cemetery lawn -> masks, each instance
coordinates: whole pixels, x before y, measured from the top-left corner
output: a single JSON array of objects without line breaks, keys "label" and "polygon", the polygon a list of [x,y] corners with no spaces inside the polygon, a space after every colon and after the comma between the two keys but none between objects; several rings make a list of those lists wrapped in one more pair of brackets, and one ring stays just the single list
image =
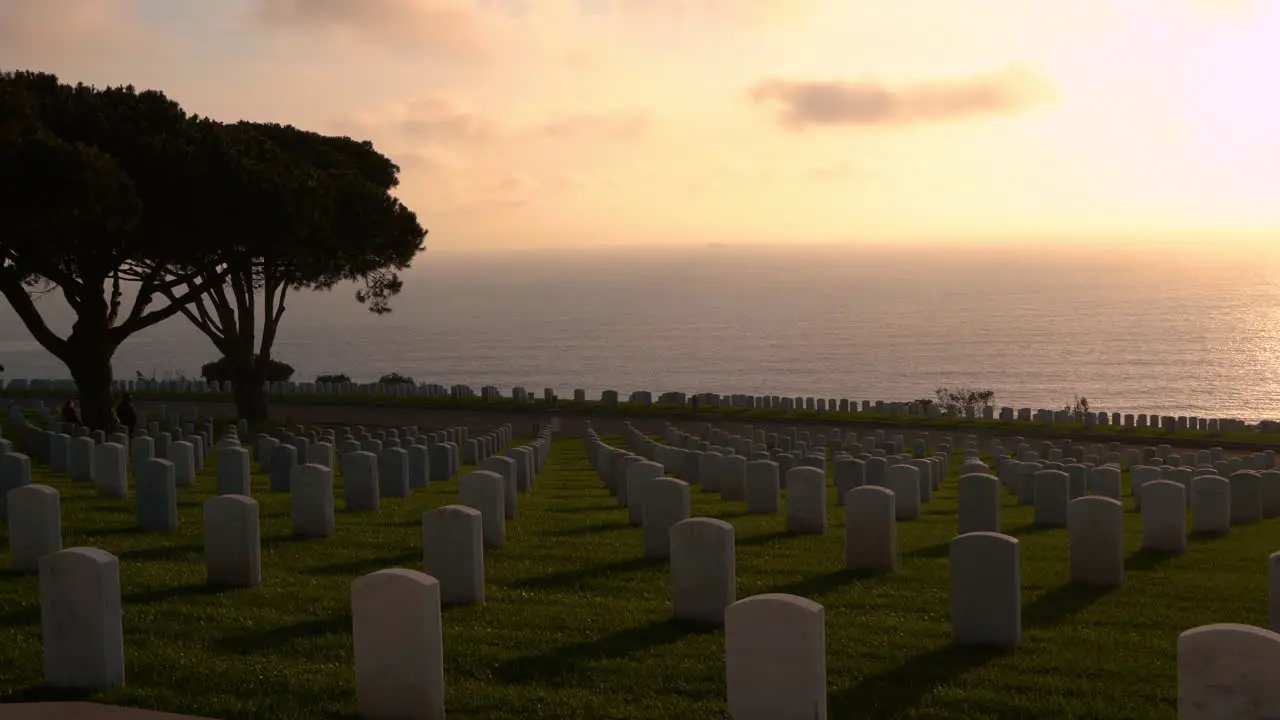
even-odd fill
[{"label": "cemetery lawn", "polygon": [[[1006,654],[950,646],[947,552],[957,522],[953,479],[914,522],[898,523],[902,569],[893,575],[862,579],[842,571],[844,519],[830,489],[830,527],[826,536],[787,536],[782,515],[746,516],[745,505],[695,491],[692,514],[721,517],[737,527],[738,597],[781,591],[811,598],[824,605],[831,718],[1173,718],[1176,706],[1175,640],[1184,629],[1221,621],[1266,626],[1267,558],[1276,547],[1280,520],[1270,520],[1217,539],[1194,538],[1186,555],[1171,558],[1139,553],[1140,521],[1126,495],[1127,574],[1124,589],[1104,593],[1067,587],[1067,531],[1031,528],[1032,511],[1004,495],[1003,528],[1022,542],[1023,646]],[[379,513],[346,514],[339,493],[336,537],[318,541],[291,538],[286,495],[268,493],[266,476],[254,476],[254,494],[261,504],[263,588],[215,591],[205,587],[199,510],[214,488],[215,469],[209,464],[193,489],[180,490],[180,530],[167,535],[136,532],[133,501],[98,500],[86,486],[37,475],[62,493],[64,547],[97,546],[120,557],[127,686],[84,696],[43,688],[37,576],[0,572],[0,702],[80,698],[226,719],[301,720],[355,716],[349,592],[353,578],[387,567],[421,568],[421,513],[456,499],[456,481],[437,483],[407,499],[384,499]],[[447,711],[451,718],[544,720],[571,718],[682,720],[725,718],[723,634],[670,620],[667,564],[642,559],[640,532],[595,477],[576,438],[559,439],[532,493],[520,496],[519,519],[508,522],[507,548],[486,552],[487,603],[444,610]],[[9,567],[7,528],[0,524],[0,567]]]}]

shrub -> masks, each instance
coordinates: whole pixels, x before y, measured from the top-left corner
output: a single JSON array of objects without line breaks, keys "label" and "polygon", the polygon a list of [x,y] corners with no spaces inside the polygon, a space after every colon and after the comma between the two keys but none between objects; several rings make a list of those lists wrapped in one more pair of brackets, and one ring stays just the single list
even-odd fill
[{"label": "shrub", "polygon": [[966,387],[952,388],[940,387],[935,391],[936,403],[946,412],[959,416],[965,416],[968,409],[972,408],[975,415],[981,416],[983,409],[992,405],[994,398],[994,390],[988,389],[975,389]]},{"label": "shrub", "polygon": [[315,382],[317,384],[327,383],[338,384],[348,383],[352,382],[350,377],[342,372],[337,374],[323,374],[316,377]]},{"label": "shrub", "polygon": [[[233,378],[233,368],[231,359],[225,356],[215,361],[203,365],[201,372],[203,378],[207,381],[230,382]],[[292,365],[273,359],[269,361],[265,381],[270,382],[288,382],[295,371]]]},{"label": "shrub", "polygon": [[392,385],[397,384],[416,385],[415,380],[411,377],[400,374],[396,372],[392,372],[383,375],[378,381],[379,384],[383,384]]}]

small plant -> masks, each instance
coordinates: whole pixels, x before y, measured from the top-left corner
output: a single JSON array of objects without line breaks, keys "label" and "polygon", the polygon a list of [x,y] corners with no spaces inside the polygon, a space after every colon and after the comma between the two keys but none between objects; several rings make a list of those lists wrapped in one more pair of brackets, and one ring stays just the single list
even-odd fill
[{"label": "small plant", "polygon": [[994,390],[988,389],[975,389],[966,387],[952,388],[940,387],[935,390],[936,404],[948,413],[959,416],[964,416],[971,408],[975,415],[981,415],[984,408],[992,406],[994,398]]},{"label": "small plant", "polygon": [[396,372],[392,372],[383,375],[378,381],[379,384],[390,385],[400,384],[409,385],[416,385],[415,380],[411,377],[406,376]]},{"label": "small plant", "polygon": [[[230,358],[224,356],[215,361],[202,365],[201,376],[207,381],[229,382],[233,380],[234,370],[233,364]],[[272,383],[289,381],[295,371],[292,366],[284,362],[272,359],[268,364],[265,381]]]},{"label": "small plant", "polygon": [[315,382],[317,384],[329,383],[334,384],[344,384],[352,382],[351,378],[342,372],[337,374],[323,374],[316,377]]},{"label": "small plant", "polygon": [[1074,400],[1074,406],[1068,408],[1066,409],[1074,414],[1081,414],[1088,413],[1090,409],[1089,401],[1084,396],[1076,396]]}]

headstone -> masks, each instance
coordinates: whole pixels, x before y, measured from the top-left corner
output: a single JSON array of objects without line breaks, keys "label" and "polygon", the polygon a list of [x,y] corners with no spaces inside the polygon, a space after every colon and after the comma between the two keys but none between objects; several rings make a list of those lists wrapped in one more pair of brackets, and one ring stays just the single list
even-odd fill
[{"label": "headstone", "polygon": [[959,645],[976,645],[1012,648],[1020,644],[1021,632],[1020,557],[1018,540],[1010,536],[989,532],[976,532],[958,536],[950,542],[950,599],[954,642]]},{"label": "headstone", "polygon": [[378,483],[380,496],[384,498],[406,498],[410,496],[411,492],[408,482],[408,453],[401,448],[389,447],[378,452]]},{"label": "headstone", "polygon": [[82,437],[71,438],[68,452],[69,470],[71,482],[94,482],[95,458],[95,443],[91,437]]},{"label": "headstone", "polygon": [[1197,627],[1182,633],[1177,640],[1178,720],[1270,719],[1280,717],[1280,684],[1275,681],[1274,669],[1280,665],[1280,635],[1262,628],[1237,624],[1216,624]]},{"label": "headstone", "polygon": [[997,478],[988,474],[965,474],[958,479],[958,534],[962,535],[973,532],[993,532],[997,533],[1001,531],[1000,518],[1000,484]]},{"label": "headstone", "polygon": [[7,495],[10,513],[8,530],[11,565],[15,571],[32,572],[37,571],[41,557],[62,550],[60,499],[58,491],[52,487],[41,484],[28,484],[10,490]]},{"label": "headstone", "polygon": [[1124,572],[1123,529],[1123,509],[1120,501],[1108,497],[1088,496],[1070,502],[1068,510],[1069,558],[1071,584],[1107,588],[1119,587],[1123,584]]},{"label": "headstone", "polygon": [[93,470],[90,474],[95,485],[98,497],[121,499],[127,497],[127,458],[124,446],[111,443],[106,443],[91,448]]},{"label": "headstone", "polygon": [[87,547],[76,547],[44,555],[39,562],[39,583],[45,683],[49,686],[99,690],[123,685],[125,681],[121,597],[118,558],[103,550]]},{"label": "headstone", "polygon": [[516,519],[518,507],[518,496],[516,464],[514,460],[506,456],[492,455],[482,460],[479,469],[491,471],[499,475],[503,480],[504,517],[509,520]]},{"label": "headstone", "polygon": [[408,467],[409,471],[408,482],[410,488],[425,488],[430,486],[430,471],[429,450],[425,445],[413,444],[406,449],[408,460]]},{"label": "headstone", "polygon": [[139,529],[148,532],[169,532],[177,529],[178,524],[177,503],[177,491],[173,463],[169,460],[153,458],[144,462],[137,472],[137,512]]},{"label": "headstone", "polygon": [[208,585],[238,587],[256,587],[262,584],[260,555],[259,504],[249,496],[221,495],[206,500],[203,507],[203,522],[205,561]]},{"label": "headstone", "polygon": [[748,513],[769,514],[778,513],[781,504],[780,495],[780,476],[778,463],[768,460],[761,460],[748,463],[746,478],[746,498]]},{"label": "headstone", "polygon": [[1214,476],[1202,476],[1192,479],[1191,489],[1192,529],[1196,532],[1223,534],[1230,532],[1231,510],[1231,490],[1229,481],[1225,478]]},{"label": "headstone", "polygon": [[827,720],[826,657],[824,608],[810,599],[792,595],[772,593],[752,596],[733,603],[725,612],[726,681],[728,698],[728,715],[735,720],[780,720],[784,718]]},{"label": "headstone", "polygon": [[787,472],[787,531],[794,534],[825,534],[827,524],[826,503],[825,474],[822,470],[810,467],[796,467]]},{"label": "headstone", "polygon": [[1262,479],[1259,473],[1251,471],[1240,471],[1232,474],[1229,479],[1230,489],[1230,516],[1232,525],[1244,525],[1255,524],[1261,521],[1263,517],[1262,488]]},{"label": "headstone", "polygon": [[223,446],[218,448],[217,485],[217,495],[233,495],[251,496],[251,481],[250,460],[248,451],[240,447]]},{"label": "headstone", "polygon": [[7,452],[0,455],[0,522],[8,522],[9,517],[8,502],[8,493],[15,489],[31,485],[31,476],[30,459],[26,454]]},{"label": "headstone", "polygon": [[294,536],[316,538],[332,537],[335,530],[333,484],[332,471],[326,467],[314,464],[297,465],[293,471],[290,490],[290,514]]},{"label": "headstone", "polygon": [[1069,497],[1069,477],[1066,472],[1053,470],[1039,470],[1031,477],[1034,484],[1033,501],[1035,512],[1035,525],[1042,527],[1065,527],[1068,523],[1068,509]]},{"label": "headstone", "polygon": [[358,709],[363,718],[409,718],[424,720],[445,720],[444,658],[441,613],[441,586],[437,579],[418,571],[401,568],[378,570],[356,579],[351,586],[352,627]]},{"label": "headstone", "polygon": [[895,495],[895,511],[897,519],[903,521],[918,520],[920,513],[921,478],[919,472],[914,466],[904,464],[890,466],[887,471],[887,481],[890,489]]},{"label": "headstone", "polygon": [[377,511],[380,505],[380,491],[378,473],[378,458],[373,452],[357,451],[345,454],[342,458],[342,467],[345,509],[349,511]]},{"label": "headstone", "polygon": [[1181,484],[1169,481],[1157,480],[1144,483],[1140,490],[1142,497],[1142,549],[1151,551],[1171,553],[1184,553],[1187,547],[1186,490]]},{"label": "headstone", "polygon": [[281,443],[271,450],[270,471],[270,491],[275,492],[288,492],[293,470],[298,464],[297,451],[293,445]]},{"label": "headstone", "polygon": [[670,527],[670,567],[674,616],[678,619],[723,625],[725,609],[736,600],[735,530],[732,525],[720,519],[700,517],[683,520]]},{"label": "headstone", "polygon": [[440,599],[443,604],[483,604],[485,597],[483,519],[481,511],[461,505],[447,505],[425,513],[423,517],[423,570],[440,582]]},{"label": "headstone", "polygon": [[688,484],[678,479],[663,477],[658,477],[649,481],[644,491],[643,518],[643,543],[645,556],[654,559],[664,559],[670,557],[670,533],[673,526],[690,517],[690,494]]},{"label": "headstone", "polygon": [[[477,470],[463,475],[459,482],[459,504],[480,511],[482,518],[483,540],[485,548],[502,548],[505,544],[505,503],[504,496],[505,482],[501,476],[491,471]],[[427,572],[439,578],[435,573]]]},{"label": "headstone", "polygon": [[847,493],[845,499],[845,546],[846,568],[855,572],[884,573],[897,571],[898,556],[895,507],[897,494],[886,488],[875,486],[854,487]]}]

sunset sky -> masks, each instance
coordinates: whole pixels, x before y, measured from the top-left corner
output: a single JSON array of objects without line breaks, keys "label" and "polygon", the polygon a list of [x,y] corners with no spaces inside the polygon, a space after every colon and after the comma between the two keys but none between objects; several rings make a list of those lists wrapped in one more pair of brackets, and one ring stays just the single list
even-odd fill
[{"label": "sunset sky", "polygon": [[892,239],[1030,238],[1069,235],[1195,236],[1200,231],[1262,232],[1280,229],[1280,0],[284,0],[0,0],[0,68],[52,71],[66,80],[161,89],[193,112],[228,120],[266,120],[372,140],[402,166],[401,197],[422,216],[432,250],[672,244],[882,241]]}]

